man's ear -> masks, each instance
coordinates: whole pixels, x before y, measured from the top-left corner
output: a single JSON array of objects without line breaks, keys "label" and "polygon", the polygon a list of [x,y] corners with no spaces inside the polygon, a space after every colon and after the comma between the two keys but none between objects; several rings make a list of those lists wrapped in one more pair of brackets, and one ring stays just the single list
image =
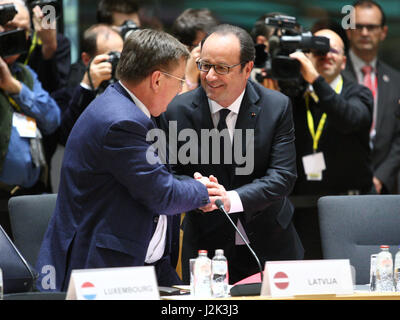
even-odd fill
[{"label": "man's ear", "polygon": [[150,86],[153,91],[158,92],[160,89],[162,79],[161,78],[161,72],[158,70],[154,71],[153,71],[150,76]]},{"label": "man's ear", "polygon": [[381,31],[380,41],[384,41],[387,35],[388,31],[388,26],[386,25],[382,27],[382,33]]},{"label": "man's ear", "polygon": [[91,59],[90,55],[88,53],[84,52],[82,52],[81,57],[81,59],[84,65],[87,66],[88,66],[89,62]]}]

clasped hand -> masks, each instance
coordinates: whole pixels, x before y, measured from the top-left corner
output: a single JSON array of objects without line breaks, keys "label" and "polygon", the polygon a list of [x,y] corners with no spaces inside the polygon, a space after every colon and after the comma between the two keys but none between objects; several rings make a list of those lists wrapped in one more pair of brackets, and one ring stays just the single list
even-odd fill
[{"label": "clasped hand", "polygon": [[205,185],[207,188],[210,201],[207,205],[200,208],[198,208],[204,212],[209,212],[218,209],[214,202],[219,199],[223,202],[225,210],[229,213],[231,205],[228,194],[223,185],[219,184],[217,178],[211,174],[209,177],[203,177],[199,172],[194,173],[194,178]]}]

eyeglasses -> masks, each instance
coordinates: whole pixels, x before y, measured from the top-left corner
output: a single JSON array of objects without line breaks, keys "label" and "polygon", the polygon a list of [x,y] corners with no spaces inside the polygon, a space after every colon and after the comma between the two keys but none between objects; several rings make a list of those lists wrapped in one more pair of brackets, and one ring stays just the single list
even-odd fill
[{"label": "eyeglasses", "polygon": [[160,71],[161,73],[165,75],[176,79],[180,81],[181,88],[182,86],[183,88],[183,86],[186,81],[185,79],[181,78],[180,78],[169,73],[164,71]]},{"label": "eyeglasses", "polygon": [[197,65],[199,70],[203,72],[208,72],[213,67],[216,73],[221,75],[225,75],[229,73],[230,71],[230,69],[243,64],[247,62],[243,62],[229,66],[222,65],[218,65],[206,63],[201,61],[197,61]]},{"label": "eyeglasses", "polygon": [[369,31],[368,32],[376,31],[378,29],[382,27],[381,25],[373,24],[356,24],[355,27],[356,30],[360,32],[365,28]]}]

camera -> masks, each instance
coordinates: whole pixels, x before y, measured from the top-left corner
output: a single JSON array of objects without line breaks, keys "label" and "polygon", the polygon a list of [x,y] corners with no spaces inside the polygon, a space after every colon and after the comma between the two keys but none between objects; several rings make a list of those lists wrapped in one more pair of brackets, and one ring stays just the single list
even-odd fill
[{"label": "camera", "polygon": [[[6,31],[0,33],[0,57],[4,58],[6,57],[24,53],[27,51],[27,42],[26,37],[25,30],[21,29],[14,30]],[[12,21],[17,13],[16,8],[14,4],[4,4],[0,6],[0,25],[6,25],[10,21]]]},{"label": "camera", "polygon": [[39,6],[42,11],[43,9],[43,7],[48,6],[48,5],[53,7],[55,9],[56,15],[56,19],[59,18],[61,10],[61,8],[59,2],[56,0],[28,0],[28,5],[31,10],[37,6]]},{"label": "camera", "polygon": [[325,37],[314,36],[309,32],[302,32],[302,28],[296,21],[295,17],[279,15],[273,17],[269,17],[265,19],[265,24],[276,28],[273,34],[269,39],[269,52],[265,52],[265,45],[260,44],[255,46],[256,52],[255,67],[261,69],[260,73],[256,74],[257,81],[261,82],[267,77],[278,81],[278,84],[282,92],[291,97],[296,96],[305,90],[307,85],[300,72],[300,62],[288,56],[298,50],[305,52],[315,51],[321,54],[325,54],[329,52],[330,46],[329,39]]},{"label": "camera", "polygon": [[109,57],[109,59],[105,61],[111,63],[112,67],[112,73],[111,78],[112,79],[103,81],[99,86],[98,91],[100,93],[102,93],[108,86],[109,85],[117,81],[115,74],[116,74],[116,70],[118,63],[120,59],[120,52],[116,51],[112,51],[108,53]]},{"label": "camera", "polygon": [[135,23],[131,20],[126,20],[119,28],[119,32],[121,36],[124,40],[134,31],[138,30],[139,28],[136,23]]}]

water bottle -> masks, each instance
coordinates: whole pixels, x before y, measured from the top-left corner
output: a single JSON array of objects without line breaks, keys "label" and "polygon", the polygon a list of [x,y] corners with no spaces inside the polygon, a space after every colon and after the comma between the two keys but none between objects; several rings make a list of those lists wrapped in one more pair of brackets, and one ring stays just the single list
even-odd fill
[{"label": "water bottle", "polygon": [[213,297],[228,297],[228,266],[226,256],[225,258],[223,249],[218,249],[215,251],[215,255],[212,260],[212,289]]},{"label": "water bottle", "polygon": [[212,298],[211,279],[211,259],[208,258],[207,254],[208,254],[207,250],[198,250],[198,256],[196,259],[194,266],[194,296],[198,298]]},{"label": "water bottle", "polygon": [[395,291],[400,292],[400,247],[399,245],[399,249],[395,256],[394,276],[395,281],[394,283],[395,285]]},{"label": "water bottle", "polygon": [[380,245],[381,251],[378,255],[377,259],[376,272],[376,290],[382,292],[393,291],[393,262],[391,253],[389,251],[389,246],[385,245]]},{"label": "water bottle", "polygon": [[370,291],[376,291],[376,268],[377,254],[372,254],[370,260]]}]

